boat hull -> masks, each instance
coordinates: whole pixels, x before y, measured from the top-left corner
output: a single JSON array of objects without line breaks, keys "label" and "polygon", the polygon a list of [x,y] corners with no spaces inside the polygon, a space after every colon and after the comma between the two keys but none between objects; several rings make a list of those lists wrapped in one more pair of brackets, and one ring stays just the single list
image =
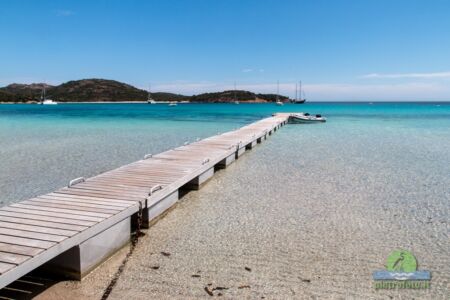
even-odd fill
[{"label": "boat hull", "polygon": [[306,118],[308,117],[303,118],[292,116],[291,115],[288,122],[292,124],[307,124],[318,123],[322,123],[326,122],[326,119],[324,118]]}]

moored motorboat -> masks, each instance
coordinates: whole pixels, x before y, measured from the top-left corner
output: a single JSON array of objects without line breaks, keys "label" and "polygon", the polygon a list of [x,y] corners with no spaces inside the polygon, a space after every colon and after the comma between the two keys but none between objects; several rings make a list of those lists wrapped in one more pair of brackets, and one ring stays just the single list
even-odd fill
[{"label": "moored motorboat", "polygon": [[320,114],[312,115],[311,115],[308,113],[296,113],[298,114],[294,114],[290,115],[289,120],[290,123],[300,123],[298,124],[305,123],[313,123],[326,122],[326,118],[321,116]]}]

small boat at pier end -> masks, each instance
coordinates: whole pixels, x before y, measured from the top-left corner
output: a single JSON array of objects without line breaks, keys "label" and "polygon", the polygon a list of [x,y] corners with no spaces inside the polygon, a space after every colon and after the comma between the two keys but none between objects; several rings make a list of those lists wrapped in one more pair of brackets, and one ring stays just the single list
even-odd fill
[{"label": "small boat at pier end", "polygon": [[310,113],[297,113],[295,114],[291,114],[289,117],[289,123],[297,124],[312,123],[321,123],[326,122],[327,119],[319,114],[313,115],[308,114]]}]

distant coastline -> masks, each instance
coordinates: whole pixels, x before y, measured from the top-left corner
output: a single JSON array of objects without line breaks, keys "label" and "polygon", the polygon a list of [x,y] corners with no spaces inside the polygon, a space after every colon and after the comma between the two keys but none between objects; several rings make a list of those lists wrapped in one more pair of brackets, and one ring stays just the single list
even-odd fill
[{"label": "distant coastline", "polygon": [[[60,103],[146,103],[149,96],[149,92],[135,87],[128,84],[112,80],[100,79],[85,79],[81,80],[71,81],[55,86],[42,83],[24,84],[16,83],[0,88],[0,103],[16,103],[35,104],[41,101],[41,97],[42,91],[45,87],[47,98]],[[155,101],[161,103],[175,102],[204,103],[231,103],[236,101],[248,103],[260,103],[275,102],[277,98],[276,94],[264,94],[241,90],[228,90],[211,93],[206,93],[190,96],[173,93],[163,92],[157,92],[151,93],[151,98]],[[278,98],[282,101],[286,101],[290,99],[286,96],[278,95]]]},{"label": "distant coastline", "polygon": [[[61,104],[148,104],[148,101],[68,101],[66,102],[58,102]],[[177,102],[180,104],[221,104],[219,103],[228,104],[233,103],[233,101],[210,102],[192,101],[188,101],[184,102]],[[16,102],[0,101],[0,105],[3,104],[21,104],[38,105],[41,103],[38,101]],[[243,104],[252,104],[271,103],[271,101],[243,101]],[[168,104],[173,101],[159,101],[153,104],[155,105]]]}]

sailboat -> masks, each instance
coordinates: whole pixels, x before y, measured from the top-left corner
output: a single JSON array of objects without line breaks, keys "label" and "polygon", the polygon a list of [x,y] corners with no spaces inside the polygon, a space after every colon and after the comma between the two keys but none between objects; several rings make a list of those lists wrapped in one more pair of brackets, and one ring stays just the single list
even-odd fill
[{"label": "sailboat", "polygon": [[302,83],[300,80],[299,85],[299,99],[297,96],[297,84],[296,87],[296,97],[294,101],[292,102],[295,104],[301,104],[305,103],[306,100],[304,96],[304,91],[302,94]]},{"label": "sailboat", "polygon": [[149,104],[156,104],[157,102],[152,98],[151,93],[151,85],[149,85],[148,93],[148,97],[147,102]]},{"label": "sailboat", "polygon": [[44,105],[55,105],[58,103],[50,99],[46,99],[46,93],[45,82],[43,85],[43,88],[41,96],[41,103],[39,104]]},{"label": "sailboat", "polygon": [[276,101],[276,105],[280,106],[284,105],[284,103],[280,101],[279,96],[279,81],[277,81],[277,90]]},{"label": "sailboat", "polygon": [[238,105],[239,103],[238,99],[237,101],[236,92],[236,82],[234,82],[234,104]]}]

